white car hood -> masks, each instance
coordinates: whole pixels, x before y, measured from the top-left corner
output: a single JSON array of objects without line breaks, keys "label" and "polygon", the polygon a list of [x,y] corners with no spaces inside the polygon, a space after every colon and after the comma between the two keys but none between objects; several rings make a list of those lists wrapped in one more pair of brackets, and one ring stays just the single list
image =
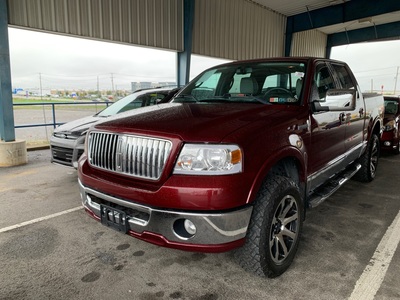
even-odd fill
[{"label": "white car hood", "polygon": [[64,132],[68,133],[75,132],[82,132],[88,129],[89,129],[92,124],[101,120],[104,120],[104,117],[99,117],[95,115],[96,116],[90,116],[75,120],[61,125],[54,130],[55,133],[59,133]]}]

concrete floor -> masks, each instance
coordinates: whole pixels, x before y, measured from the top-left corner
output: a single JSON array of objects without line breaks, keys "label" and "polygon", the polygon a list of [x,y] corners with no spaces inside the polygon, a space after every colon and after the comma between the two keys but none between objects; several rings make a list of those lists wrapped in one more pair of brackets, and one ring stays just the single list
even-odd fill
[{"label": "concrete floor", "polygon": [[[397,247],[400,222],[389,227],[397,219],[400,209],[399,178],[400,156],[385,155],[381,157],[377,178],[371,184],[361,184],[351,180],[326,201],[315,209],[308,212],[298,253],[292,266],[286,273],[275,279],[260,278],[241,269],[234,260],[232,253],[212,254],[192,253],[158,247],[119,233],[103,226],[84,213],[79,197],[76,171],[50,164],[50,150],[28,152],[28,165],[0,169],[0,299],[210,299],[349,299],[353,292],[353,299],[400,299],[400,251]],[[369,281],[360,280],[361,276],[375,266],[379,268],[372,272],[375,277]],[[361,286],[361,290],[366,292],[366,297],[354,291],[356,286]],[[390,245],[392,250],[377,248],[379,244]],[[389,228],[392,238],[381,240]],[[385,260],[377,260],[376,254],[382,254]]]}]

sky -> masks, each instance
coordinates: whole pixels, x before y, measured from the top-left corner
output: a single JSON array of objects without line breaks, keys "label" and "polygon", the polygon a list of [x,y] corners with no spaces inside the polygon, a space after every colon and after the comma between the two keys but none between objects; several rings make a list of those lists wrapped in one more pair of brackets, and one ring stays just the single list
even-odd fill
[{"label": "sky", "polygon": [[[394,93],[395,84],[397,93],[400,94],[400,76],[396,76],[399,71],[400,74],[400,40],[391,41],[369,42],[356,44],[346,45],[332,48],[331,58],[347,62],[354,73],[360,86],[363,91],[377,91],[381,90],[383,85],[383,90],[388,93]],[[397,85],[395,83],[397,78]]]},{"label": "sky", "polygon": [[[9,28],[8,32],[9,36],[11,74],[13,88],[33,89],[39,88],[41,83],[42,89],[90,89],[97,90],[97,82],[100,90],[111,90],[113,85],[115,90],[120,89],[131,90],[131,82],[149,81],[154,82],[176,82],[176,52],[121,44],[111,43],[46,33],[13,28]],[[192,56],[191,79],[205,69],[214,65],[223,63],[229,60],[210,58],[200,56]]]},{"label": "sky", "polygon": [[[18,29],[9,27],[10,58],[12,82],[13,88],[34,89],[42,86],[42,89],[59,89],[72,90],[87,89],[97,90],[97,84],[101,90],[119,89],[130,90],[131,82],[147,81],[154,82],[176,82],[176,53],[172,51],[111,43]],[[400,40],[383,42],[352,44],[333,48],[330,57],[347,62],[355,74],[362,91],[381,90],[382,86],[385,91],[394,92],[396,76],[400,66]],[[194,77],[206,68],[229,61],[228,60],[192,55],[190,78]],[[399,77],[397,85],[397,94],[400,89]]]}]

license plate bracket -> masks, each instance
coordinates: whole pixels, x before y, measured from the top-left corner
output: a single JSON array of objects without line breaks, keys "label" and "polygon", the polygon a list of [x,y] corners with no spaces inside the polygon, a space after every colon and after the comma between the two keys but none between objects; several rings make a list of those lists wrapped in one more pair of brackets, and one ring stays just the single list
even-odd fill
[{"label": "license plate bracket", "polygon": [[105,205],[100,205],[100,212],[101,222],[102,224],[122,233],[126,233],[128,232],[128,228],[126,214],[124,211]]}]

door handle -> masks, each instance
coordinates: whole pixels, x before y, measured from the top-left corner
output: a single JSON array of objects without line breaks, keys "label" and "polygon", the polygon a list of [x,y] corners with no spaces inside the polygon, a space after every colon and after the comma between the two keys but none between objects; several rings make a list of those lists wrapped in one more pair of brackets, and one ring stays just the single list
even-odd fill
[{"label": "door handle", "polygon": [[344,123],[346,120],[346,115],[344,113],[340,113],[339,117],[339,121],[342,123]]}]

